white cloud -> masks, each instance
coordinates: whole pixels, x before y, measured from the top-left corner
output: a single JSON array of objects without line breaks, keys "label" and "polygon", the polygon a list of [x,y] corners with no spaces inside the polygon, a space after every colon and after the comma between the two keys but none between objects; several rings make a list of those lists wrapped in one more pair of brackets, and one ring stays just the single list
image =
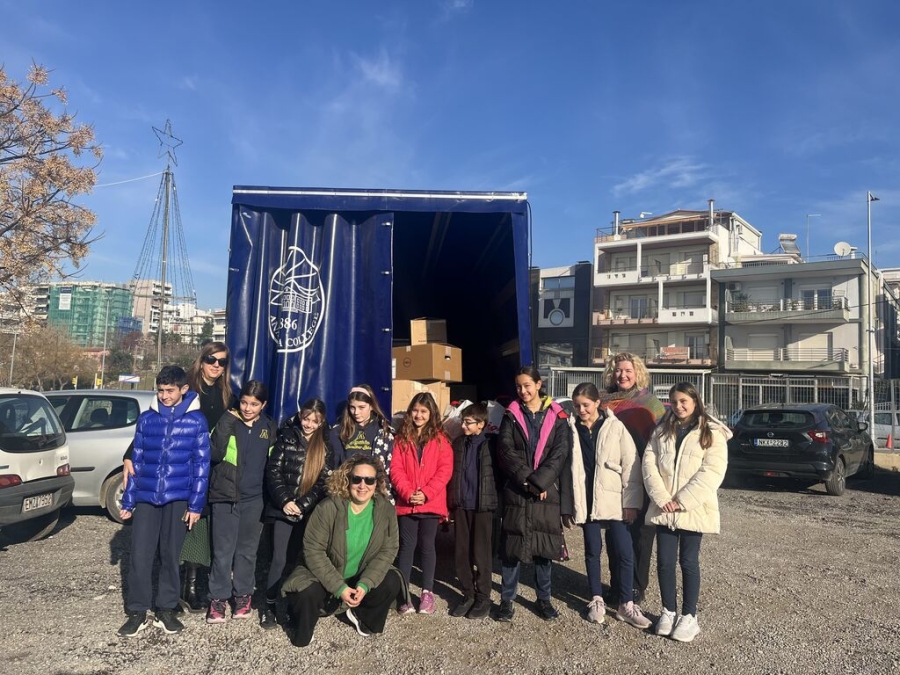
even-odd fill
[{"label": "white cloud", "polygon": [[640,193],[652,188],[681,189],[690,188],[710,179],[712,175],[712,170],[710,166],[696,161],[688,157],[680,157],[669,160],[663,164],[637,173],[613,186],[612,190],[613,196],[618,197]]},{"label": "white cloud", "polygon": [[196,91],[199,78],[195,75],[186,75],[181,78],[181,80],[179,84],[179,88],[192,91]]},{"label": "white cloud", "polygon": [[374,58],[367,58],[354,54],[352,56],[357,67],[365,81],[390,91],[396,91],[400,89],[403,82],[403,78],[399,64],[390,57],[383,47]]}]

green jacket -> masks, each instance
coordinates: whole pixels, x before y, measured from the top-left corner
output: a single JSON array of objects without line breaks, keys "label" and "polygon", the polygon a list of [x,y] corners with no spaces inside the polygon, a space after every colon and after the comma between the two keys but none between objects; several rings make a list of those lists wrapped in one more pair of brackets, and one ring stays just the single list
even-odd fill
[{"label": "green jacket", "polygon": [[[347,556],[348,500],[331,495],[319,503],[313,511],[307,524],[303,542],[304,565],[297,567],[282,586],[282,594],[302,591],[318,580],[330,595],[335,596],[345,585],[343,574]],[[367,548],[360,562],[360,582],[370,589],[379,586],[390,569],[399,549],[399,531],[395,507],[383,496],[376,494],[373,498],[373,531]]]}]

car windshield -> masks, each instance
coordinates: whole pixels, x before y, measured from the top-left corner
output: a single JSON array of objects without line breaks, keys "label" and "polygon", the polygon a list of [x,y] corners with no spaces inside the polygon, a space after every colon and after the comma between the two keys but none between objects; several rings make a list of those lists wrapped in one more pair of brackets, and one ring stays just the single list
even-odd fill
[{"label": "car windshield", "polygon": [[50,403],[41,396],[17,393],[19,394],[0,395],[0,448],[9,452],[26,452],[38,450],[48,450],[62,445],[65,441],[64,431],[57,415]]},{"label": "car windshield", "polygon": [[787,429],[805,428],[813,424],[814,420],[812,413],[802,411],[764,410],[745,412],[741,420],[742,425],[748,427]]}]

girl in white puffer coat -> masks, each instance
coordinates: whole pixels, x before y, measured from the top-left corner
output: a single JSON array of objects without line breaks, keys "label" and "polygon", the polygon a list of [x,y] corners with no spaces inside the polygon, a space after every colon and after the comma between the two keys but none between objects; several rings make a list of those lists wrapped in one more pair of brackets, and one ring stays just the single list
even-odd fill
[{"label": "girl in white puffer coat", "polygon": [[[643,456],[643,472],[644,484],[651,501],[645,522],[657,525],[657,566],[663,611],[656,627],[656,633],[683,642],[691,642],[700,631],[696,616],[700,582],[699,557],[700,542],[704,533],[719,533],[720,525],[717,491],[724,478],[727,464],[727,440],[732,436],[729,429],[706,414],[696,388],[691,383],[683,382],[672,387],[669,395],[671,407],[656,429]],[[680,563],[683,586],[682,611],[680,616],[676,616],[676,557]]]}]

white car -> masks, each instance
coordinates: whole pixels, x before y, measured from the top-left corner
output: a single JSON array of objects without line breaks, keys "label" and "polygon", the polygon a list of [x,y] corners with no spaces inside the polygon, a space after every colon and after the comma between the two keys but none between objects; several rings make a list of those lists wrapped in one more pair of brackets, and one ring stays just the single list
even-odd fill
[{"label": "white car", "polygon": [[76,483],[72,501],[74,506],[99,506],[105,509],[110,518],[122,523],[119,513],[123,491],[122,478],[122,458],[134,437],[137,418],[148,408],[157,395],[152,391],[108,390],[63,390],[46,393],[60,418],[67,434],[71,458],[71,471]]},{"label": "white car", "polygon": [[56,413],[46,397],[38,392],[0,387],[0,531],[5,539],[16,541],[38,539],[50,533],[57,524],[61,508],[71,500],[75,481],[70,474],[69,453],[65,431]]}]

